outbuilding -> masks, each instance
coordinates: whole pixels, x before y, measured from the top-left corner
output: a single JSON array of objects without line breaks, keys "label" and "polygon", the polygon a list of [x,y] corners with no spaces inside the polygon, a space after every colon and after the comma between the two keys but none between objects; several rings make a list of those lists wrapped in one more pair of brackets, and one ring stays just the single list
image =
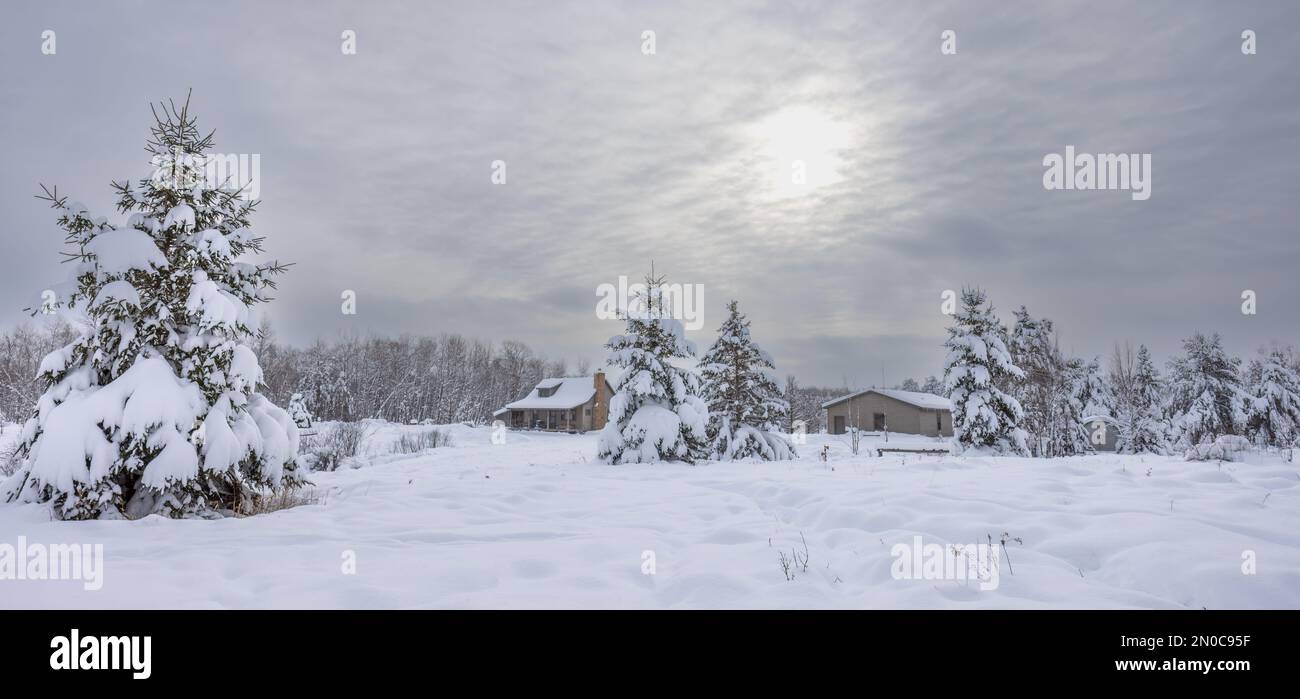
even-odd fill
[{"label": "outbuilding", "polygon": [[825,402],[821,406],[826,412],[826,426],[831,434],[843,434],[851,427],[870,432],[891,432],[932,436],[952,436],[951,401],[946,398],[927,393],[889,389],[872,388]]}]

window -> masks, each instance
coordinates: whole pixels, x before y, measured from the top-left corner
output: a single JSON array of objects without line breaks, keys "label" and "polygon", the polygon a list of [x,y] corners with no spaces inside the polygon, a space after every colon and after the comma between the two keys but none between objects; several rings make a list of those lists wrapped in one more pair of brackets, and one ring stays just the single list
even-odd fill
[{"label": "window", "polygon": [[542,398],[549,397],[555,394],[559,387],[557,384],[557,386],[545,387],[538,387],[538,396]]},{"label": "window", "polygon": [[940,433],[942,433],[942,414],[936,411],[936,430]]},{"label": "window", "polygon": [[873,417],[874,419],[874,431],[884,431],[887,429],[886,418],[886,413],[874,413]]}]

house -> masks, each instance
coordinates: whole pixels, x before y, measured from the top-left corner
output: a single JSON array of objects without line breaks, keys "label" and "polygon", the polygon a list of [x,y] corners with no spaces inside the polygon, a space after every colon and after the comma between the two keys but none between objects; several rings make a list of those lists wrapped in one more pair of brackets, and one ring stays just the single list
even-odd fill
[{"label": "house", "polygon": [[946,398],[927,393],[888,389],[872,388],[828,401],[821,406],[826,412],[826,424],[830,434],[844,434],[848,427],[855,426],[864,431],[902,433],[932,436],[952,436],[951,402]]},{"label": "house", "polygon": [[553,378],[543,379],[526,397],[508,404],[494,413],[494,417],[513,429],[533,429],[551,431],[580,432],[603,429],[608,417],[608,402],[614,391],[602,371],[593,376]]},{"label": "house", "polygon": [[1085,416],[1081,421],[1087,433],[1091,444],[1094,450],[1104,452],[1116,452],[1118,433],[1118,422],[1112,417],[1104,415]]}]

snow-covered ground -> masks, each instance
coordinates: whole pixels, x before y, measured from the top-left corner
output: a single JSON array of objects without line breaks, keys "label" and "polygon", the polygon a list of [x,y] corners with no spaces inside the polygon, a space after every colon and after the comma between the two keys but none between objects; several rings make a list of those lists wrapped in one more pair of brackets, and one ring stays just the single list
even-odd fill
[{"label": "snow-covered ground", "polygon": [[[901,455],[852,457],[843,437],[810,436],[797,462],[612,466],[593,463],[596,436],[508,432],[505,444],[493,445],[489,428],[450,427],[454,445],[411,457],[379,456],[362,468],[313,475],[323,502],[250,518],[176,521],[154,516],[136,521],[57,522],[42,505],[0,505],[0,545],[28,542],[104,544],[103,589],[88,592],[78,581],[0,580],[0,608],[443,608],[1025,607],[1300,608],[1300,472],[1276,457],[1256,463],[1194,463],[1175,458],[1100,456],[1050,460]],[[996,589],[981,591],[975,581],[895,579],[891,549],[920,535],[925,544],[980,544],[1005,532],[1012,537]],[[806,541],[809,565],[788,581],[778,555],[802,550]],[[379,455],[401,427],[376,429],[368,452]],[[1256,574],[1243,574],[1243,556],[1255,562]],[[824,443],[832,447],[828,463],[816,457]]]}]

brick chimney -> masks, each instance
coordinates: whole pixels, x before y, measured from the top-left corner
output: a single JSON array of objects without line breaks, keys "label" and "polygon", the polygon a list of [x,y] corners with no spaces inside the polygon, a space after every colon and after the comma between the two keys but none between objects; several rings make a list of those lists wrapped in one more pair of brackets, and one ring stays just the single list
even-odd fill
[{"label": "brick chimney", "polygon": [[608,392],[604,371],[597,371],[594,376],[594,386],[595,394],[591,426],[593,430],[603,429],[607,422],[610,396]]}]

